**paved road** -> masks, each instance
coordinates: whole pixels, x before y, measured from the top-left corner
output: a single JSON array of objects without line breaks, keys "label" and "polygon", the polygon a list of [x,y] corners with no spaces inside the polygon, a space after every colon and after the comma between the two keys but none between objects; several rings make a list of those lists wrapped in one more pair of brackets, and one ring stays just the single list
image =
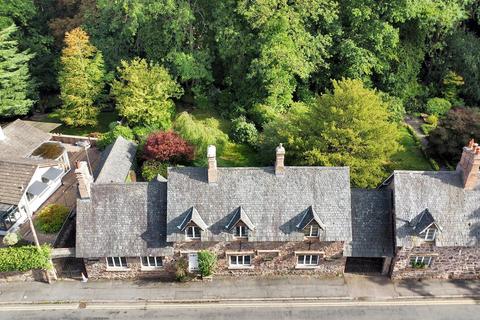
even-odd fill
[{"label": "paved road", "polygon": [[226,303],[196,304],[117,304],[113,305],[99,304],[80,305],[76,304],[67,305],[57,304],[46,305],[4,306],[0,307],[0,320],[23,319],[64,319],[68,320],[79,319],[112,319],[119,320],[142,319],[176,319],[180,320],[199,319],[234,319],[239,320],[266,319],[291,319],[368,320],[407,320],[411,319],[436,320],[466,320],[476,319],[480,311],[479,301],[463,299],[461,300],[449,300],[385,302],[289,302]]}]

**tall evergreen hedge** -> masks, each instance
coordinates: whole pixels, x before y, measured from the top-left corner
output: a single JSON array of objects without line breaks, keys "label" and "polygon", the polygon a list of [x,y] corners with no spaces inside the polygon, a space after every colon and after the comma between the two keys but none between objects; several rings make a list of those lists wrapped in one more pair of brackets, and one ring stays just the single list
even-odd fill
[{"label": "tall evergreen hedge", "polygon": [[51,247],[47,245],[42,245],[40,251],[34,246],[30,245],[28,246],[14,247],[0,248],[0,272],[28,271],[34,269],[50,269],[51,267],[50,259],[51,251]]}]

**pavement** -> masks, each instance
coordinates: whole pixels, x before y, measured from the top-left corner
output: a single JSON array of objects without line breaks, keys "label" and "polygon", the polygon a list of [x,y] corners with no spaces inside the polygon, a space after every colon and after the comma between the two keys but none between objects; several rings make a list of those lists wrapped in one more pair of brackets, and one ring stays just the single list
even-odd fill
[{"label": "pavement", "polygon": [[215,278],[211,281],[197,281],[185,283],[146,281],[91,281],[84,283],[77,281],[58,281],[52,284],[37,282],[22,282],[0,283],[0,309],[9,305],[24,304],[95,303],[143,302],[162,303],[192,303],[248,301],[382,301],[432,299],[461,299],[480,300],[480,281],[442,281],[438,280],[408,281],[392,281],[384,277],[369,277],[346,274],[344,278],[324,279],[303,277],[273,278],[244,277],[238,278]]}]

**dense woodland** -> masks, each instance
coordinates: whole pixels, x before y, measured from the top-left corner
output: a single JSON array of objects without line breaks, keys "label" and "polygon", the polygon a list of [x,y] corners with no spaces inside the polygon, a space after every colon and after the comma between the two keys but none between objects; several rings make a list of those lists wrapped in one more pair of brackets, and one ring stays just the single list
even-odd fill
[{"label": "dense woodland", "polygon": [[[350,166],[353,184],[360,187],[375,187],[393,168],[402,169],[392,165],[394,157],[402,148],[403,120],[406,114],[425,119],[422,129],[429,136],[428,155],[447,167],[453,165],[459,156],[460,148],[471,137],[480,138],[480,23],[480,2],[471,0],[77,0],[0,0],[0,116],[7,120],[30,115],[34,112],[45,113],[79,132],[101,131],[101,144],[106,145],[119,135],[139,142],[142,146],[139,158],[145,179],[153,177],[168,165],[204,164],[206,146],[213,142],[224,157],[224,165],[259,165],[271,163],[274,146],[281,142],[287,147],[287,164]],[[97,130],[107,112],[115,114],[106,130]]]}]

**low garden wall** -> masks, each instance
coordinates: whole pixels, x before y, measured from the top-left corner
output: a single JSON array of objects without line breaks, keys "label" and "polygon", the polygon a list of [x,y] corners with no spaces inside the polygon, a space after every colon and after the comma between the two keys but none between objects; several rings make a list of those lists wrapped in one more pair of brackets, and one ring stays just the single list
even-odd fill
[{"label": "low garden wall", "polygon": [[80,141],[88,141],[92,147],[96,147],[98,139],[96,138],[80,136],[57,134],[53,133],[55,134],[52,134],[52,139],[53,141],[57,141],[68,144],[72,144],[73,145]]}]

